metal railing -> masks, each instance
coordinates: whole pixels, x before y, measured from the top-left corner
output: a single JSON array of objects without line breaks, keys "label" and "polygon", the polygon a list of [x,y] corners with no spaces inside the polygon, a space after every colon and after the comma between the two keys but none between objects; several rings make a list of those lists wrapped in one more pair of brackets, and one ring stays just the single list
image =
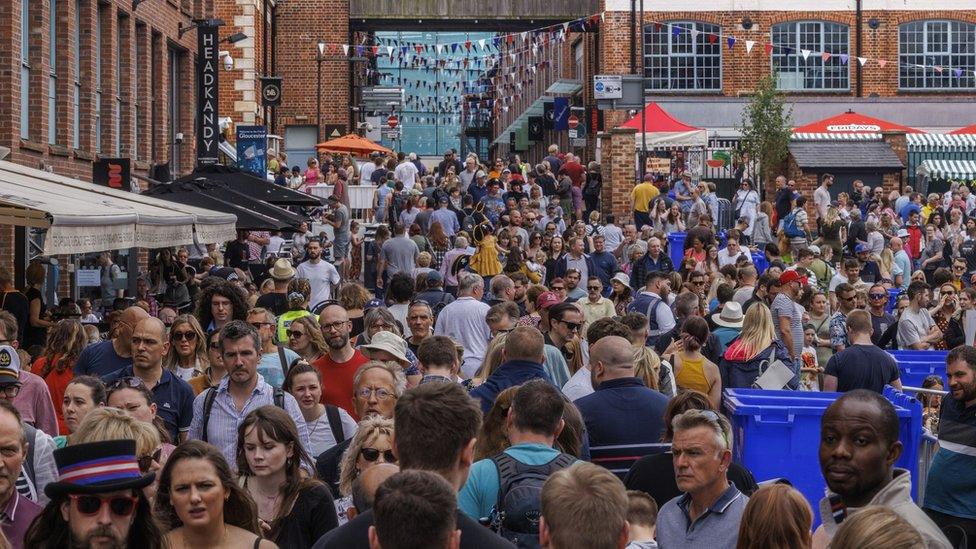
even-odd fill
[{"label": "metal railing", "polygon": [[[915,481],[916,492],[915,497],[917,505],[922,506],[923,502],[929,468],[934,457],[938,450],[938,437],[927,429],[923,428],[918,455],[918,466],[917,475]],[[908,393],[938,395],[944,397],[949,393],[946,391],[936,390],[917,387],[904,386],[903,391]]]}]

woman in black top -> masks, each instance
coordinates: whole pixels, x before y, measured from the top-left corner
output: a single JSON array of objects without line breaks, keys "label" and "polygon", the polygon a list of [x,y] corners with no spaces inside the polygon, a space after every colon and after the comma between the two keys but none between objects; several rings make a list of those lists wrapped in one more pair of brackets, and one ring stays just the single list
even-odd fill
[{"label": "woman in black top", "polygon": [[22,348],[29,349],[33,346],[44,346],[46,342],[47,330],[54,324],[45,318],[46,306],[41,289],[43,286],[46,275],[44,265],[33,261],[26,269],[25,277],[28,285],[25,294],[29,303],[29,313],[28,322],[21,342]]},{"label": "woman in black top", "polygon": [[323,535],[338,525],[335,504],[330,490],[321,482],[307,477],[301,470],[302,463],[312,463],[301,443],[296,425],[289,415],[278,407],[269,405],[250,412],[238,429],[237,462],[240,484],[256,502],[260,526],[265,537],[283,548],[309,548]]},{"label": "woman in black top", "polygon": [[[683,494],[676,484],[672,452],[668,452],[644,456],[633,464],[624,481],[627,490],[640,490],[651,496],[660,507],[672,499]],[[665,429],[664,442],[670,443],[673,438],[672,418],[688,410],[713,410],[706,395],[693,391],[682,391],[668,403],[664,416]],[[748,496],[757,490],[758,486],[751,472],[741,465],[733,461],[727,473],[728,480],[734,484],[740,492]]]}]

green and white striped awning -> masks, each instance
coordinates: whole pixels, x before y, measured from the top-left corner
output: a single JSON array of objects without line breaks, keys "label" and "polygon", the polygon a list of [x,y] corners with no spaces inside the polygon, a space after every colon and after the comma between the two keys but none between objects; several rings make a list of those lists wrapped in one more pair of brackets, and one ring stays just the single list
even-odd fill
[{"label": "green and white striped awning", "polygon": [[908,150],[913,151],[949,151],[953,152],[976,151],[976,134],[906,134]]},{"label": "green and white striped awning", "polygon": [[963,179],[968,180],[976,178],[976,161],[972,160],[951,160],[929,159],[921,162],[917,170],[917,175],[926,176],[932,179]]}]

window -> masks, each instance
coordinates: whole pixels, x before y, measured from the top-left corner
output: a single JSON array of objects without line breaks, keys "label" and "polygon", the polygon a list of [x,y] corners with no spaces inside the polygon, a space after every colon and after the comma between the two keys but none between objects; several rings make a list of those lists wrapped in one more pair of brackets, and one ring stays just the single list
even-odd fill
[{"label": "window", "polygon": [[656,90],[720,91],[722,87],[721,76],[721,44],[720,29],[718,25],[695,22],[674,22],[667,24],[649,24],[644,27],[644,68],[647,88]]},{"label": "window", "polygon": [[[772,26],[772,71],[776,78],[778,89],[792,91],[819,90],[846,90],[850,88],[849,72],[851,63],[857,63],[856,59],[851,59],[846,64],[841,56],[849,55],[849,27],[843,24],[824,22],[789,22]],[[823,53],[829,53],[830,57],[824,61]],[[810,52],[805,59],[803,54],[805,50]]]},{"label": "window", "polygon": [[168,93],[169,113],[170,151],[170,167],[171,173],[174,177],[182,172],[180,158],[180,148],[184,138],[177,140],[178,134],[183,133],[180,124],[182,106],[180,94],[181,76],[181,55],[177,50],[170,48],[168,52],[169,74],[169,88]]},{"label": "window", "polygon": [[56,72],[57,68],[57,53],[58,49],[57,30],[57,0],[49,0],[50,11],[49,12],[49,74],[48,97],[48,142],[54,145],[57,141],[57,76]]},{"label": "window", "polygon": [[95,81],[94,130],[95,152],[101,152],[102,125],[101,124],[102,92],[101,88],[102,84],[102,10],[100,6],[97,10],[95,21],[95,42],[94,46],[95,68]]},{"label": "window", "polygon": [[118,27],[118,31],[115,37],[116,50],[115,61],[115,86],[114,123],[114,149],[117,156],[122,156],[122,124],[121,120],[122,114],[123,66],[122,62],[123,48],[123,38],[127,37],[126,26],[126,19],[120,17],[117,22]]},{"label": "window", "polygon": [[73,121],[73,128],[72,145],[75,149],[80,148],[81,126],[81,111],[80,107],[81,93],[81,83],[80,79],[81,71],[81,48],[82,0],[75,0],[75,19],[72,37],[74,58],[74,64],[73,107],[72,117]]},{"label": "window", "polygon": [[[133,140],[132,151],[132,157],[137,160],[141,158],[140,142],[139,141],[140,133],[137,128],[143,127],[144,100],[143,95],[145,88],[142,76],[144,72],[141,74],[137,74],[134,79],[135,89],[134,101],[135,113],[132,135]],[[145,25],[137,24],[135,33],[136,41],[135,47],[136,51],[134,64],[146,59],[145,43],[147,32]],[[149,59],[150,65],[153,61]]]},{"label": "window", "polygon": [[582,40],[573,47],[574,65],[574,78],[583,82],[584,76],[584,49]]},{"label": "window", "polygon": [[30,118],[29,114],[30,104],[30,79],[31,75],[30,64],[30,11],[29,6],[30,2],[26,0],[21,0],[21,21],[21,90],[20,105],[21,109],[20,118],[20,135],[22,139],[30,139]]},{"label": "window", "polygon": [[900,25],[899,30],[899,88],[904,89],[976,89],[976,79],[973,72],[976,68],[976,24],[956,21],[916,21]]}]

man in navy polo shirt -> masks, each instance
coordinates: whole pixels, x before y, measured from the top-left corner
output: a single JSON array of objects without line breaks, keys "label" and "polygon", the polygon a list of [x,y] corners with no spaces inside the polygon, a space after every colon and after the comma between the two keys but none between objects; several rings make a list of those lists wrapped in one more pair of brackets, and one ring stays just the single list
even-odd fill
[{"label": "man in navy polo shirt", "polygon": [[186,439],[192,418],[193,390],[187,383],[162,366],[162,361],[169,348],[165,325],[158,319],[150,317],[139,321],[135,326],[131,338],[132,364],[105,377],[106,385],[110,388],[117,384],[137,385],[141,383],[151,390],[154,396],[158,415],[164,422],[175,445]]},{"label": "man in navy polo shirt", "polygon": [[976,539],[976,349],[972,346],[960,346],[953,349],[946,358],[949,395],[943,398],[939,418],[939,449],[930,466],[924,499],[924,510],[940,528],[944,529],[951,525],[961,527],[971,539]]}]

